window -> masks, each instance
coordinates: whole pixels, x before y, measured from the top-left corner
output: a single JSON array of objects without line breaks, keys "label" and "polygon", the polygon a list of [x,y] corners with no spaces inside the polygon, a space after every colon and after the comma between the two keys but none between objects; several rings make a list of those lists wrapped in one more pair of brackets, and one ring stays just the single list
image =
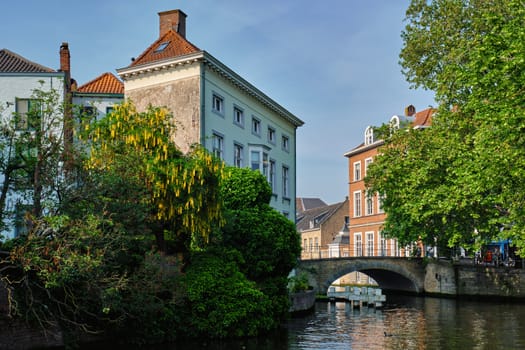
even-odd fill
[{"label": "window", "polygon": [[289,169],[287,166],[283,166],[282,170],[282,174],[283,192],[283,197],[288,198],[289,198],[290,194],[289,174]]},{"label": "window", "polygon": [[224,102],[223,98],[216,94],[213,94],[212,101],[212,109],[213,111],[222,115],[224,115]]},{"label": "window", "polygon": [[373,159],[372,158],[368,158],[366,159],[365,160],[365,176],[366,176],[368,169],[370,165],[373,161]]},{"label": "window", "polygon": [[377,211],[379,213],[384,213],[383,205],[384,197],[385,196],[382,196],[378,195],[377,198],[378,203],[377,208],[378,208]]},{"label": "window", "polygon": [[361,162],[359,161],[354,163],[354,181],[358,181],[361,180]]},{"label": "window", "polygon": [[40,126],[41,120],[42,110],[41,101],[34,99],[16,99],[16,130],[35,131],[40,130],[41,124]]},{"label": "window", "polygon": [[157,48],[156,48],[154,52],[157,53],[164,51],[168,45],[169,45],[170,41],[165,41],[167,42],[163,42],[159,44]]},{"label": "window", "polygon": [[366,213],[366,215],[373,215],[373,197],[371,194],[367,194],[366,199],[365,207]]},{"label": "window", "polygon": [[374,256],[374,232],[367,232],[366,235],[367,239],[366,246],[366,255],[369,256]]},{"label": "window", "polygon": [[282,138],[282,149],[287,152],[289,152],[290,145],[289,144],[289,140],[288,136],[283,135]]},{"label": "window", "polygon": [[303,241],[303,250],[305,251],[309,250],[306,248],[308,248],[307,244],[307,240],[306,237]]},{"label": "window", "polygon": [[269,177],[269,162],[268,153],[264,152],[262,154],[263,163],[262,161],[262,173],[266,178],[268,181]]},{"label": "window", "polygon": [[213,155],[220,159],[223,159],[224,141],[224,139],[222,135],[215,133],[213,135],[213,140],[212,151]]},{"label": "window", "polygon": [[268,142],[272,144],[275,144],[276,142],[276,134],[275,129],[271,128],[273,127],[268,127]]},{"label": "window", "polygon": [[109,114],[113,112],[114,108],[113,106],[109,106],[107,107],[106,108],[106,114]]},{"label": "window", "polygon": [[319,251],[319,248],[318,237],[315,237],[314,240],[314,251],[317,251],[315,252]]},{"label": "window", "polygon": [[386,256],[387,254],[387,243],[386,239],[382,233],[380,236],[380,255],[382,256]]},{"label": "window", "polygon": [[92,106],[82,106],[80,111],[81,113],[81,118],[87,120],[91,120],[94,118],[92,117],[96,115],[96,109]]},{"label": "window", "polygon": [[252,133],[258,136],[260,136],[261,130],[261,124],[260,120],[254,117],[252,119]]},{"label": "window", "polygon": [[251,169],[254,170],[260,170],[261,158],[261,152],[259,151],[253,151],[252,149],[250,159],[251,157]]},{"label": "window", "polygon": [[354,236],[354,256],[362,256],[362,240],[361,233],[355,233]]},{"label": "window", "polygon": [[244,149],[242,145],[235,143],[234,146],[234,166],[241,168],[243,167],[244,161],[243,163],[244,155]]},{"label": "window", "polygon": [[354,192],[354,217],[360,217],[361,215],[361,191],[358,191]]},{"label": "window", "polygon": [[270,159],[269,175],[269,179],[268,180],[273,193],[275,193],[276,177],[276,161],[272,159]]},{"label": "window", "polygon": [[365,145],[369,145],[373,143],[374,141],[374,132],[373,127],[370,126],[366,128],[365,133]]},{"label": "window", "polygon": [[238,125],[239,126],[244,127],[244,111],[237,107],[234,107],[234,111],[233,120],[234,124]]},{"label": "window", "polygon": [[309,251],[313,251],[313,247],[312,238],[309,238]]}]

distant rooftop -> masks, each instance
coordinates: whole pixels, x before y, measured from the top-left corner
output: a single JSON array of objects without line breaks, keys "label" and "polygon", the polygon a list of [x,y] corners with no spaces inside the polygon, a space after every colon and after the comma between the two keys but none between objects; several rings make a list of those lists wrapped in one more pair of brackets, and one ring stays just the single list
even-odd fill
[{"label": "distant rooftop", "polygon": [[41,73],[51,73],[56,71],[52,69],[31,61],[7,49],[2,49],[0,52],[0,72],[5,73],[32,73],[36,72]]},{"label": "distant rooftop", "polygon": [[81,93],[102,94],[124,94],[124,86],[122,82],[114,74],[107,72],[94,79],[79,87],[76,91]]},{"label": "distant rooftop", "polygon": [[319,207],[325,206],[327,205],[324,201],[319,198],[307,198],[300,197],[296,198],[296,209],[297,213],[303,212],[303,211]]}]

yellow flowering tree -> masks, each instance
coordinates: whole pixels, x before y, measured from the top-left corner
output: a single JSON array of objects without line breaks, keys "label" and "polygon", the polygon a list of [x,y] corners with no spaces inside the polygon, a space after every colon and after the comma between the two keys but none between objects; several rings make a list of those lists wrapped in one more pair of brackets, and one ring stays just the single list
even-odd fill
[{"label": "yellow flowering tree", "polygon": [[207,242],[210,234],[214,228],[221,226],[223,222],[219,192],[219,186],[223,170],[223,164],[200,146],[195,146],[188,154],[183,154],[174,143],[175,125],[173,116],[165,108],[149,107],[145,112],[138,112],[132,103],[127,102],[115,107],[114,111],[98,122],[85,121],[81,128],[80,139],[86,141],[90,148],[89,155],[86,165],[88,171],[117,173],[130,178],[134,182],[141,181],[146,189],[146,195],[140,200],[151,208],[151,214],[148,219],[153,227],[159,250],[166,251],[166,239],[183,244],[187,248]]}]

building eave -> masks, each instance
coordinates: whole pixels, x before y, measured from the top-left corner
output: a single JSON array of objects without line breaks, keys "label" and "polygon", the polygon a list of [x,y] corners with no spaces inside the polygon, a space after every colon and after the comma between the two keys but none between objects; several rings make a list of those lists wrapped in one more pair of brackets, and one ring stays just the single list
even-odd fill
[{"label": "building eave", "polygon": [[124,82],[134,77],[158,71],[168,70],[190,64],[201,62],[211,70],[215,72],[244,92],[255,99],[290,123],[296,128],[305,124],[304,122],[254,86],[248,82],[232,70],[204,50],[198,52],[178,57],[153,62],[141,65],[117,69],[117,72]]},{"label": "building eave", "polygon": [[363,153],[364,152],[381,146],[384,144],[384,140],[380,140],[373,142],[374,143],[368,145],[364,145],[360,147],[354,149],[344,154],[344,156],[348,158],[357,154]]}]

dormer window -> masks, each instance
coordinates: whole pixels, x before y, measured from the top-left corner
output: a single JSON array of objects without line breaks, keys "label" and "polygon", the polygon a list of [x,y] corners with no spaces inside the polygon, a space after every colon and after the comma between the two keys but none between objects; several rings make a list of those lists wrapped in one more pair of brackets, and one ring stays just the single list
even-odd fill
[{"label": "dormer window", "polygon": [[160,43],[158,47],[156,48],[154,52],[157,53],[164,51],[168,45],[169,45],[170,41],[165,41],[167,42]]},{"label": "dormer window", "polygon": [[369,126],[368,126],[365,131],[365,145],[369,145],[373,143],[374,141],[374,132],[373,127]]},{"label": "dormer window", "polygon": [[390,128],[393,130],[391,131],[398,130],[400,127],[400,118],[397,116],[393,116],[390,121]]}]

